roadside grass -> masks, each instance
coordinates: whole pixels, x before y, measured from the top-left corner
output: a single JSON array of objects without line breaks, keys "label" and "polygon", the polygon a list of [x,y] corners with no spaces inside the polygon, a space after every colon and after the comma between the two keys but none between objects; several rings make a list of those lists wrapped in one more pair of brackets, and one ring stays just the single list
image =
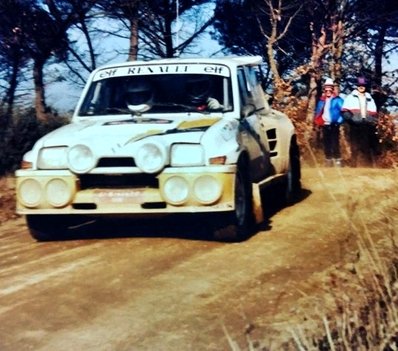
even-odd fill
[{"label": "roadside grass", "polygon": [[398,260],[396,240],[398,234],[393,225],[394,219],[387,217],[379,224],[385,228],[386,237],[380,244],[373,241],[371,233],[366,223],[357,231],[358,261],[351,263],[350,272],[350,279],[340,272],[331,273],[331,279],[330,294],[334,303],[334,310],[322,312],[320,306],[317,306],[318,318],[311,317],[316,329],[303,331],[299,326],[291,326],[289,330],[293,342],[286,344],[284,350],[319,350],[324,351],[359,350],[381,350],[385,351],[398,350]]},{"label": "roadside grass", "polygon": [[[285,340],[275,340],[269,335],[260,340],[252,339],[250,330],[243,331],[247,342],[242,349],[223,325],[224,333],[231,351],[316,351],[393,351],[398,350],[398,234],[396,214],[398,209],[397,200],[389,196],[392,211],[378,219],[376,223],[371,221],[361,213],[361,208],[366,205],[361,198],[348,197],[349,201],[344,204],[339,201],[330,193],[331,198],[346,220],[349,228],[347,236],[356,238],[356,250],[349,262],[335,267],[327,272],[328,278],[321,283],[324,296],[311,296],[301,291],[302,298],[296,303],[307,308],[299,308],[301,323],[286,321]],[[323,182],[324,174],[313,153],[313,161],[320,174],[320,181]],[[380,240],[374,240],[375,231],[384,235]],[[394,176],[398,175],[398,169],[395,168]]]}]

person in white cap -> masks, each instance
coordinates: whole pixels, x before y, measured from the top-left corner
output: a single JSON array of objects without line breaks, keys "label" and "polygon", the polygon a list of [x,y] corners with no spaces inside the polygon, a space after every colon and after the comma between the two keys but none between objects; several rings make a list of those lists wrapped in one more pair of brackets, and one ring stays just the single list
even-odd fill
[{"label": "person in white cap", "polygon": [[355,89],[345,98],[342,109],[342,113],[344,118],[348,123],[351,148],[351,160],[352,166],[357,166],[359,156],[363,156],[367,163],[373,163],[375,154],[377,154],[378,145],[377,130],[377,110],[375,102],[368,91],[367,93],[368,83],[365,77],[358,77],[356,89]]},{"label": "person in white cap", "polygon": [[343,103],[343,99],[335,93],[336,91],[334,82],[331,78],[327,78],[323,86],[323,92],[316,106],[315,113],[314,123],[318,126],[322,128],[323,145],[325,157],[325,166],[341,166],[340,139],[340,126],[343,121],[343,118],[341,114],[341,110]]}]

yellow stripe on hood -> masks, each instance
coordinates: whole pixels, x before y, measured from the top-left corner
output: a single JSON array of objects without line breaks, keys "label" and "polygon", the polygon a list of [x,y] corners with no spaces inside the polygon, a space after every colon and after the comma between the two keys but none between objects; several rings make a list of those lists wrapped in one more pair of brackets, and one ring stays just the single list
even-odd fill
[{"label": "yellow stripe on hood", "polygon": [[176,129],[181,130],[197,128],[205,127],[209,127],[217,122],[222,118],[208,118],[204,119],[200,119],[189,121],[184,121],[179,124]]},{"label": "yellow stripe on hood", "polygon": [[155,135],[159,135],[164,134],[164,131],[162,130],[149,130],[143,133],[139,134],[138,134],[128,140],[125,144],[126,145],[130,143],[135,142],[141,139],[145,138],[149,136]]},{"label": "yellow stripe on hood", "polygon": [[[176,130],[181,131],[193,129],[197,128],[210,127],[221,119],[219,116],[218,118],[196,119],[198,120],[188,121],[184,121],[179,124],[176,128],[171,130],[178,131]],[[150,136],[157,135],[161,135],[165,134],[170,131],[159,130],[153,129],[155,130],[149,130],[143,133],[136,135],[128,140],[125,144],[126,145],[130,143],[135,142],[139,140]]]}]

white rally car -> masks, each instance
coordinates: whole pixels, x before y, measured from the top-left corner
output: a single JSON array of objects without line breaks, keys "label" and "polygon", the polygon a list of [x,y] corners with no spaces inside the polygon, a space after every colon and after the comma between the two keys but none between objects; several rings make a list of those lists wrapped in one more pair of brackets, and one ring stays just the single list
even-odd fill
[{"label": "white rally car", "polygon": [[31,235],[38,240],[60,239],[75,224],[97,217],[121,215],[152,218],[170,215],[206,214],[215,238],[241,241],[251,232],[254,223],[264,220],[260,193],[264,186],[280,181],[285,187],[285,195],[290,196],[300,189],[300,159],[294,126],[286,115],[270,108],[260,83],[260,71],[261,57],[245,56],[231,58],[171,59],[113,64],[95,70],[90,77],[75,110],[71,123],[52,132],[37,141],[32,150],[24,155],[21,168],[16,171],[17,183],[17,213],[25,215]]}]

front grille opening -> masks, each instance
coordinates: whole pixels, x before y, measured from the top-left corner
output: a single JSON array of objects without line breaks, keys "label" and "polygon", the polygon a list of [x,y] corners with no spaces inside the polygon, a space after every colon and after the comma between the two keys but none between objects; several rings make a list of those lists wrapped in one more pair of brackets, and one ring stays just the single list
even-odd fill
[{"label": "front grille opening", "polygon": [[101,188],[114,188],[118,189],[125,188],[150,188],[159,189],[159,182],[157,178],[153,175],[143,174],[129,174],[107,175],[102,174],[98,175],[94,174],[85,174],[80,176],[80,189]]},{"label": "front grille opening", "polygon": [[96,167],[136,167],[135,162],[133,158],[129,157],[114,157],[110,158],[101,158],[98,163]]}]

